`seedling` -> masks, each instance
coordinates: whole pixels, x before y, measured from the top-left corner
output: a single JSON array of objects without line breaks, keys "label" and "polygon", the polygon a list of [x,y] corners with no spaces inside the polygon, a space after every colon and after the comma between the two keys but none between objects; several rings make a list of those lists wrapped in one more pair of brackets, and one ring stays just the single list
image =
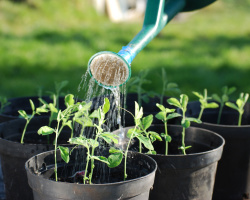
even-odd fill
[{"label": "seedling", "polygon": [[[150,115],[144,118],[142,118],[143,116],[143,109],[142,107],[140,108],[138,103],[136,101],[135,103],[135,115],[134,115],[128,111],[134,118],[135,123],[135,127],[133,129],[129,129],[127,133],[127,137],[129,138],[129,143],[128,141],[127,147],[124,154],[125,159],[124,164],[124,180],[126,180],[127,176],[126,170],[127,158],[128,149],[129,149],[132,139],[137,138],[141,144],[142,143],[149,151],[149,153],[156,153],[152,144],[152,142],[156,140],[156,139],[161,140],[160,135],[159,137],[158,133],[151,131],[148,132],[146,131],[150,126],[151,125],[153,116],[150,116]],[[145,137],[144,135],[145,133]]]},{"label": "seedling", "polygon": [[236,89],[235,87],[228,88],[228,86],[224,86],[222,89],[222,95],[220,98],[218,94],[213,94],[212,96],[213,100],[218,101],[216,102],[220,103],[220,105],[219,114],[217,120],[217,124],[220,124],[221,116],[224,105],[228,100],[229,102],[229,95],[230,95],[237,90]]},{"label": "seedling", "polygon": [[151,81],[146,79],[147,74],[148,76],[149,70],[141,70],[138,75],[139,76],[133,77],[131,78],[127,85],[128,91],[131,92],[136,92],[138,96],[138,103],[141,107],[142,103],[142,99],[144,102],[148,102],[149,100],[148,95],[144,89],[142,87],[143,84],[147,84],[151,83]]},{"label": "seedling", "polygon": [[164,68],[162,68],[162,72],[161,74],[163,85],[161,94],[159,94],[155,93],[155,95],[159,97],[161,106],[163,104],[163,100],[164,96],[170,93],[177,94],[179,95],[180,93],[180,89],[178,88],[178,84],[177,84],[173,82],[168,82],[167,76],[166,72]]},{"label": "seedling", "polygon": [[7,101],[9,100],[5,97],[0,96],[0,113],[1,115],[4,111],[5,107],[9,105],[11,103]]},{"label": "seedling", "polygon": [[56,150],[59,149],[61,154],[62,159],[67,163],[69,162],[69,149],[66,147],[61,146],[57,146],[58,138],[62,131],[65,126],[67,126],[71,129],[73,128],[72,125],[72,120],[70,120],[70,119],[75,111],[76,111],[78,104],[74,104],[74,96],[71,94],[65,96],[65,103],[67,107],[66,109],[62,111],[60,109],[57,116],[57,124],[56,128],[52,128],[48,126],[43,126],[38,130],[38,134],[41,135],[49,135],[55,133],[55,139],[54,144],[55,148],[55,170],[54,168],[55,174],[55,178],[57,182],[57,161]]},{"label": "seedling", "polygon": [[45,113],[49,111],[43,106],[36,108],[35,107],[35,106],[32,100],[30,98],[29,102],[30,101],[31,108],[32,110],[32,114],[30,115],[27,114],[25,110],[19,110],[18,112],[22,118],[24,118],[26,121],[26,123],[22,133],[21,142],[20,140],[21,144],[25,143],[23,142],[26,131],[27,127],[31,120],[36,114],[40,115],[41,113]]},{"label": "seedling", "polygon": [[247,92],[246,94],[242,93],[241,93],[239,97],[236,101],[236,104],[230,102],[226,102],[225,105],[229,107],[238,111],[239,113],[238,127],[239,126],[241,126],[242,116],[244,112],[244,107],[247,102],[248,98],[249,98],[249,94]]},{"label": "seedling", "polygon": [[201,119],[204,109],[211,108],[216,108],[220,106],[218,104],[214,102],[209,103],[207,102],[209,99],[213,99],[212,98],[207,96],[207,89],[204,89],[204,95],[201,95],[203,94],[197,92],[193,92],[194,95],[198,97],[201,104],[200,108],[201,106],[201,108],[198,119],[201,120]]},{"label": "seedling", "polygon": [[[82,135],[79,137],[74,138],[70,138],[69,142],[72,144],[80,145],[84,146],[87,150],[87,154],[85,171],[83,181],[85,185],[87,179],[91,185],[92,179],[94,167],[95,167],[94,162],[96,160],[100,161],[105,163],[111,168],[118,166],[121,162],[123,157],[123,154],[121,150],[118,150],[114,148],[110,148],[109,153],[111,153],[111,155],[107,158],[103,156],[94,156],[95,150],[98,146],[99,148],[99,141],[98,143],[99,138],[103,139],[105,141],[109,144],[113,143],[117,144],[118,143],[117,136],[109,132],[104,132],[103,128],[102,127],[105,121],[105,114],[109,111],[110,107],[109,99],[105,98],[103,106],[101,106],[96,110],[88,116],[83,116],[83,118],[87,117],[87,121],[90,117],[91,119],[96,118],[98,119],[98,124],[93,124],[91,125],[89,121],[89,126],[93,126],[96,128],[96,132],[95,139],[89,139]],[[89,162],[91,162],[90,171],[88,174],[88,170]]]},{"label": "seedling", "polygon": [[157,103],[156,105],[161,111],[155,115],[156,118],[163,121],[165,129],[165,133],[161,133],[161,136],[164,138],[165,142],[165,155],[168,155],[168,143],[171,142],[172,139],[170,135],[168,135],[167,125],[167,121],[174,118],[181,116],[179,113],[174,113],[175,111],[175,109],[172,109],[166,108],[162,105]]},{"label": "seedling", "polygon": [[171,105],[175,106],[181,109],[182,111],[182,119],[181,124],[183,128],[182,133],[182,146],[178,149],[181,149],[184,155],[186,155],[186,149],[191,148],[191,146],[185,146],[185,129],[189,127],[190,127],[191,122],[201,123],[201,121],[200,120],[195,118],[187,117],[185,115],[187,108],[188,100],[188,96],[184,94],[181,94],[180,96],[180,100],[178,100],[175,98],[171,98],[166,101]]}]

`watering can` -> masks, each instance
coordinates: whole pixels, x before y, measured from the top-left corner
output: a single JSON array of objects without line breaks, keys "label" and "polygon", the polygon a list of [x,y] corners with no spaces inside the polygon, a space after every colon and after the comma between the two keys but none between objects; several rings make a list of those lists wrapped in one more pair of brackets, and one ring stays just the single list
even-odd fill
[{"label": "watering can", "polygon": [[145,14],[143,26],[140,32],[131,40],[127,46],[123,46],[121,50],[117,53],[112,52],[108,51],[103,51],[96,54],[91,57],[88,63],[88,70],[91,77],[93,77],[98,84],[106,88],[111,89],[122,85],[127,82],[130,78],[131,74],[131,62],[135,57],[174,17],[180,12],[196,10],[206,6],[216,1],[217,0],[147,0],[147,4]]}]

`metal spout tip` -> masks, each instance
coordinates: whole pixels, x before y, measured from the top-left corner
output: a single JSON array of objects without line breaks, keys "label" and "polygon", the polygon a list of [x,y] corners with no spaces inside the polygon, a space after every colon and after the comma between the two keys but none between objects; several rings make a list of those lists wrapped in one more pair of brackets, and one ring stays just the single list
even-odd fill
[{"label": "metal spout tip", "polygon": [[88,71],[91,77],[95,78],[94,79],[99,85],[109,89],[118,87],[122,85],[128,81],[131,75],[131,68],[129,64],[123,57],[116,53],[107,51],[103,51],[96,54],[91,57],[88,63]]}]

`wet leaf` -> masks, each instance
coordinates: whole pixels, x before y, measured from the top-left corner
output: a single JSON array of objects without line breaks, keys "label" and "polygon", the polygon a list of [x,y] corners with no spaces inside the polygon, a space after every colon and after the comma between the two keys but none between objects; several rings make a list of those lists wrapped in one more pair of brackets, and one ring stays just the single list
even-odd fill
[{"label": "wet leaf", "polygon": [[136,137],[143,143],[146,148],[150,150],[154,150],[153,144],[152,146],[150,139],[149,141],[149,138],[147,138],[142,135],[137,135]]},{"label": "wet leaf", "polygon": [[50,127],[47,126],[43,126],[38,130],[38,134],[41,135],[49,135],[53,133],[54,133],[54,129],[53,129]]},{"label": "wet leaf", "polygon": [[103,111],[105,115],[109,110],[110,108],[110,103],[108,98],[105,98],[104,100]]},{"label": "wet leaf", "polygon": [[75,101],[74,100],[74,95],[73,94],[69,94],[67,95],[66,95],[64,100],[65,102],[66,107],[68,107],[74,105]]},{"label": "wet leaf", "polygon": [[67,163],[68,163],[70,158],[69,157],[69,149],[67,147],[59,146],[57,147],[59,148],[62,159]]},{"label": "wet leaf", "polygon": [[96,160],[100,161],[109,165],[110,164],[107,158],[103,156],[92,156],[90,157]]},{"label": "wet leaf", "polygon": [[152,114],[147,116],[143,118],[142,119],[142,124],[145,130],[149,128],[151,125],[153,121],[153,115]]},{"label": "wet leaf", "polygon": [[123,153],[121,152],[117,152],[112,154],[108,157],[108,163],[109,161],[108,167],[113,168],[119,166],[122,161],[123,157]]}]

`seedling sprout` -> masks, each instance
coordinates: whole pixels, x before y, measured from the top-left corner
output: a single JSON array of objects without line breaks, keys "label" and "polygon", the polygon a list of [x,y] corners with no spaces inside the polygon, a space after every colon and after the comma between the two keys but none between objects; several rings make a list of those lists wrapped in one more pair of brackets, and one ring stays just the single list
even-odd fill
[{"label": "seedling sprout", "polygon": [[180,100],[178,100],[175,98],[171,98],[166,101],[171,105],[175,106],[181,109],[182,111],[182,119],[181,124],[183,128],[182,133],[182,146],[178,149],[181,149],[184,155],[186,155],[186,149],[191,148],[191,146],[185,146],[185,129],[189,127],[191,122],[201,123],[201,121],[200,120],[195,118],[187,117],[185,115],[187,108],[188,100],[188,96],[184,94],[181,94],[180,96]]},{"label": "seedling sprout", "polygon": [[236,104],[235,104],[231,102],[226,102],[225,105],[229,107],[238,111],[239,113],[238,126],[241,126],[242,116],[244,112],[244,107],[247,102],[248,98],[249,98],[249,94],[247,92],[246,94],[242,93],[241,93],[239,97],[236,101]]},{"label": "seedling sprout", "polygon": [[5,97],[0,96],[0,113],[1,115],[4,111],[5,107],[9,105],[11,103],[7,101],[9,100]]},{"label": "seedling sprout", "polygon": [[207,96],[207,89],[204,89],[204,95],[201,95],[203,94],[197,92],[193,92],[194,95],[198,97],[201,104],[200,108],[201,106],[201,108],[198,119],[201,120],[201,119],[204,109],[211,108],[216,108],[220,106],[218,104],[214,102],[208,103],[208,100],[213,98]]},{"label": "seedling sprout", "polygon": [[224,86],[222,89],[222,95],[220,98],[218,94],[213,94],[212,96],[213,100],[218,101],[216,102],[220,103],[220,108],[218,117],[217,122],[217,124],[220,124],[221,116],[224,105],[228,100],[229,102],[229,95],[230,95],[237,90],[236,89],[235,87],[228,88],[228,86]]},{"label": "seedling sprout", "polygon": [[161,136],[164,138],[165,142],[165,155],[168,155],[168,143],[171,142],[172,139],[170,135],[168,135],[167,125],[167,121],[174,118],[181,116],[179,113],[174,113],[175,111],[175,109],[172,109],[166,108],[162,105],[157,103],[156,105],[161,111],[155,115],[156,118],[163,121],[165,130],[165,133],[161,133]]}]

